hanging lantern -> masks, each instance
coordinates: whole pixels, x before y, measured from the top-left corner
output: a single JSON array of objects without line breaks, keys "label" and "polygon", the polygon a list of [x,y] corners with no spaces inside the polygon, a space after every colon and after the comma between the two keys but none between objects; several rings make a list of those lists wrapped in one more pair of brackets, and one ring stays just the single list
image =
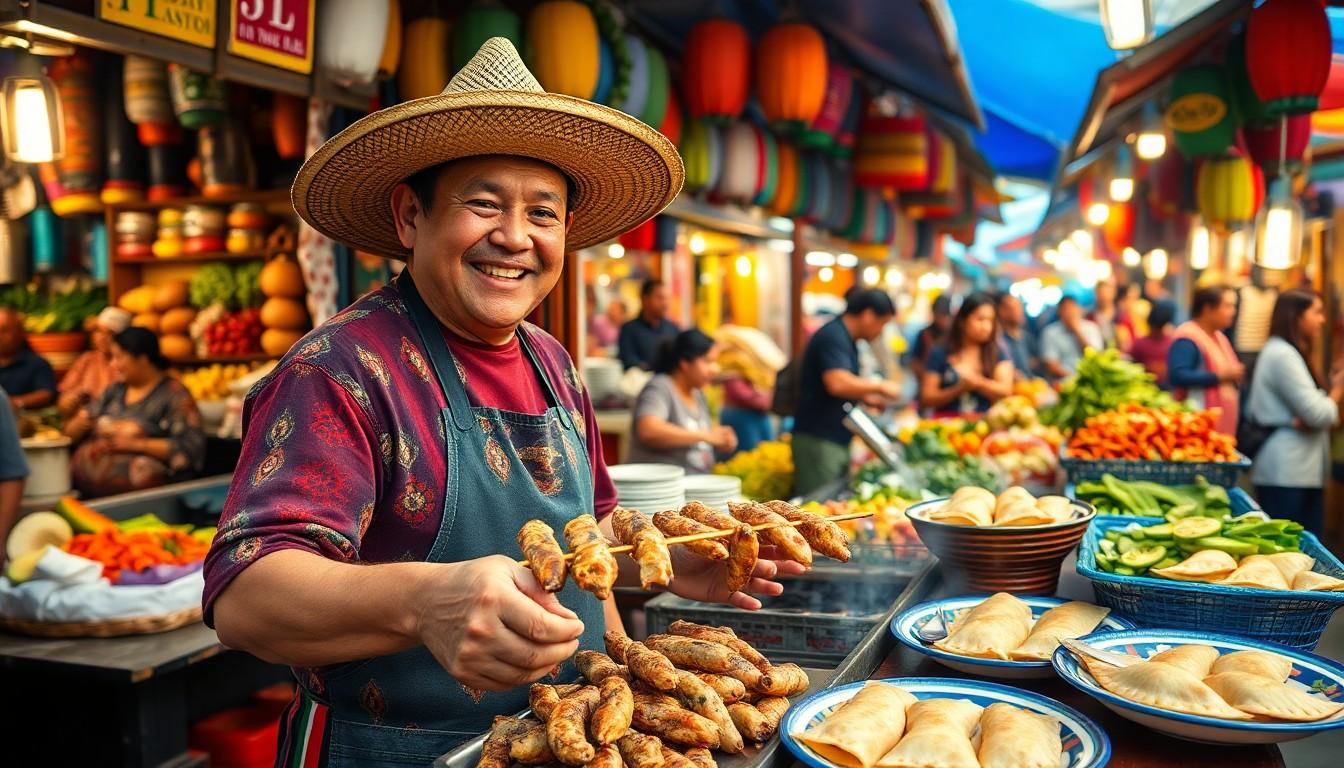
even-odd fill
[{"label": "hanging lantern", "polygon": [[442,92],[450,77],[448,50],[449,40],[449,25],[447,20],[430,16],[415,19],[405,25],[401,49],[401,59],[397,72],[397,88],[399,99],[406,101],[436,95]]},{"label": "hanging lantern", "polygon": [[387,7],[387,25],[384,37],[382,50],[376,72],[376,78],[381,81],[391,79],[396,73],[400,59],[403,27],[400,4],[400,0],[389,0]]},{"label": "hanging lantern", "polygon": [[833,160],[830,202],[827,215],[820,225],[823,229],[837,234],[842,230],[849,219],[853,202],[852,184],[852,171],[847,162],[842,159]]},{"label": "hanging lantern", "polygon": [[734,22],[724,19],[708,19],[696,23],[688,34],[683,48],[682,77],[686,93],[688,112],[692,117],[716,120],[731,120],[740,115],[750,94],[751,76],[751,44],[745,28]]},{"label": "hanging lantern", "polygon": [[127,117],[124,106],[122,60],[106,61],[102,98],[102,123],[105,133],[105,181],[100,194],[101,201],[106,205],[143,200],[146,176],[144,147],[138,142],[135,127]]},{"label": "hanging lantern", "polygon": [[913,219],[936,218],[948,216],[953,212],[956,201],[958,168],[956,145],[934,128],[927,131],[929,145],[929,180],[927,189],[901,195],[900,202],[907,215]]},{"label": "hanging lantern", "polygon": [[686,169],[686,189],[693,194],[714,189],[722,172],[723,156],[722,138],[717,127],[707,124],[702,121],[691,121],[687,126],[685,139],[681,150]]},{"label": "hanging lantern", "polygon": [[1134,191],[1135,181],[1134,163],[1127,147],[1121,146],[1116,152],[1115,160],[1110,181],[1108,185],[1109,199],[1116,203],[1125,203],[1131,199]]},{"label": "hanging lantern", "polygon": [[1167,141],[1164,121],[1155,104],[1150,102],[1144,106],[1141,124],[1135,140],[1135,153],[1141,160],[1152,161],[1156,160],[1165,154]]},{"label": "hanging lantern", "polygon": [[665,113],[670,86],[668,68],[663,54],[652,46],[647,46],[648,72],[648,83],[644,106],[639,116],[644,123],[655,128],[662,123]]},{"label": "hanging lantern", "polygon": [[152,123],[172,123],[176,121],[169,92],[167,66],[164,62],[146,57],[130,55],[124,57],[123,80],[126,115],[134,124]]},{"label": "hanging lantern", "polygon": [[796,156],[797,184],[792,206],[783,214],[792,218],[799,218],[803,217],[811,201],[815,181],[814,176],[815,168],[808,161],[807,153],[795,148]]},{"label": "hanging lantern", "polygon": [[1253,255],[1254,263],[1266,269],[1280,270],[1289,269],[1297,265],[1300,259],[1303,230],[1303,209],[1293,194],[1289,180],[1281,177],[1275,180],[1268,204],[1260,211],[1255,224],[1256,239]]},{"label": "hanging lantern", "polygon": [[60,184],[60,195],[49,197],[52,210],[59,216],[99,212],[102,208],[99,192],[103,176],[102,128],[95,93],[93,61],[88,54],[80,53],[73,56],[56,59],[51,66],[51,78],[55,85],[63,116],[65,153],[55,164]]},{"label": "hanging lantern", "polygon": [[61,100],[56,84],[44,74],[37,58],[26,53],[16,53],[15,72],[3,80],[3,124],[0,129],[6,157],[17,163],[48,163],[64,156],[66,131]]},{"label": "hanging lantern", "polygon": [[832,197],[832,187],[836,182],[830,165],[822,153],[814,151],[805,153],[805,161],[808,165],[810,185],[808,203],[802,215],[809,222],[818,224],[829,216]]},{"label": "hanging lantern", "polygon": [[880,196],[875,190],[857,187],[852,190],[852,202],[850,208],[850,215],[846,223],[838,234],[845,239],[859,241],[864,231],[866,219],[876,215],[875,210],[876,202]]},{"label": "hanging lantern", "polygon": [[1149,41],[1154,36],[1154,24],[1151,0],[1100,0],[1099,13],[1108,46],[1115,50],[1128,50],[1139,47]]},{"label": "hanging lantern", "polygon": [[1133,244],[1135,221],[1135,216],[1133,206],[1128,204],[1116,204],[1111,206],[1105,224],[1101,227],[1102,238],[1108,249],[1113,252],[1120,253]]},{"label": "hanging lantern", "polygon": [[1176,75],[1171,88],[1171,101],[1165,113],[1165,123],[1173,132],[1177,148],[1187,158],[1214,156],[1224,153],[1235,139],[1236,121],[1230,103],[1224,72],[1220,67],[1213,65],[1201,65],[1185,69]]},{"label": "hanging lantern", "polygon": [[228,110],[224,82],[210,75],[192,70],[173,62],[169,67],[170,91],[174,108],[180,124],[186,129],[194,129],[223,122]]},{"label": "hanging lantern", "polygon": [[757,194],[760,159],[760,145],[757,135],[759,129],[748,121],[736,121],[724,129],[723,144],[723,169],[714,193],[717,198],[734,203],[747,203]]},{"label": "hanging lantern", "polygon": [[1262,5],[1253,9],[1247,22],[1246,41],[1246,63],[1251,84],[1270,116],[1308,113],[1316,110],[1319,96],[1326,86],[1332,59],[1332,39],[1329,21],[1322,0],[1267,0]]},{"label": "hanging lantern", "polygon": [[[599,48],[597,24],[589,7],[583,3],[572,0],[549,0],[534,7],[528,18],[526,30],[527,65],[546,91],[571,95],[583,99],[591,99],[596,86],[599,72]],[[638,116],[640,111],[623,110],[630,114]]]},{"label": "hanging lantern", "polygon": [[648,95],[649,81],[649,56],[648,49],[642,40],[634,35],[627,34],[623,37],[630,65],[625,83],[624,96],[614,107],[635,117],[642,113]]},{"label": "hanging lantern", "polygon": [[1236,121],[1244,128],[1260,126],[1274,121],[1252,86],[1246,60],[1246,40],[1244,32],[1230,40],[1227,46],[1224,63],[1227,79],[1231,93],[1231,99]]},{"label": "hanging lantern", "polygon": [[871,104],[861,123],[855,153],[855,183],[865,187],[894,189],[898,191],[922,190],[928,186],[930,161],[929,139],[925,118],[921,115],[886,117],[877,114],[876,104]]},{"label": "hanging lantern", "polygon": [[662,123],[656,127],[665,137],[675,145],[679,144],[682,131],[683,121],[681,106],[675,90],[669,88]]},{"label": "hanging lantern", "polygon": [[1187,247],[1187,262],[1192,271],[1202,271],[1210,268],[1215,242],[1215,235],[1211,229],[1202,222],[1197,222],[1191,227]]},{"label": "hanging lantern", "polygon": [[820,110],[826,94],[828,67],[824,40],[818,31],[809,25],[798,23],[783,23],[775,26],[766,32],[757,46],[755,74],[757,95],[767,119],[775,129],[786,135],[792,135],[812,121]]},{"label": "hanging lantern", "polygon": [[834,144],[839,134],[849,107],[849,101],[853,94],[853,76],[849,69],[832,61],[828,67],[826,94],[819,112],[799,137],[798,142],[802,148],[826,150]]},{"label": "hanging lantern", "polygon": [[777,215],[788,215],[794,206],[799,189],[799,157],[796,149],[787,142],[776,142],[778,166],[777,186],[769,204],[770,210]]},{"label": "hanging lantern", "polygon": [[1167,153],[1158,160],[1151,175],[1149,200],[1153,214],[1160,218],[1169,218],[1175,216],[1188,207],[1187,201],[1192,198],[1191,167],[1178,153]]},{"label": "hanging lantern", "polygon": [[759,149],[758,158],[758,171],[757,192],[751,203],[757,206],[767,205],[774,197],[778,187],[779,171],[778,147],[775,138],[769,131],[757,129],[756,134]]},{"label": "hanging lantern", "polygon": [[522,48],[522,22],[519,16],[496,0],[478,0],[469,5],[457,19],[451,34],[452,64],[454,73],[464,67],[488,39],[495,37],[508,38],[518,50]]},{"label": "hanging lantern", "polygon": [[1239,156],[1204,160],[1198,171],[1196,190],[1196,201],[1201,216],[1209,223],[1224,226],[1245,222],[1252,219],[1256,212],[1256,201],[1255,180],[1252,170],[1253,166],[1246,158]]},{"label": "hanging lantern", "polygon": [[289,160],[303,157],[306,143],[307,100],[301,97],[276,92],[273,97],[271,115],[272,135],[277,154],[280,158]]},{"label": "hanging lantern", "polygon": [[831,147],[832,155],[839,157],[848,157],[853,154],[858,135],[860,122],[865,113],[863,93],[857,79],[853,79],[851,83],[851,93],[849,97],[845,114],[835,140]]},{"label": "hanging lantern", "polygon": [[656,229],[655,218],[651,218],[620,235],[617,239],[619,244],[627,250],[649,251],[654,249],[656,238]]},{"label": "hanging lantern", "polygon": [[[390,14],[387,0],[324,0],[319,4],[316,28],[319,37],[317,47],[318,63],[335,82],[346,87],[371,83],[376,79],[382,57]],[[404,51],[400,69],[404,69],[407,62]],[[204,124],[189,125],[184,122],[184,127],[197,128]],[[411,66],[419,66],[420,61],[414,61]]]},{"label": "hanging lantern", "polygon": [[616,77],[616,64],[611,46],[605,36],[599,34],[599,74],[592,101],[602,104],[609,104]]},{"label": "hanging lantern", "polygon": [[1243,130],[1244,143],[1248,154],[1257,165],[1272,175],[1278,175],[1284,166],[1291,168],[1300,165],[1310,139],[1312,128],[1312,116],[1308,114],[1299,114],[1286,117],[1268,124],[1257,127],[1246,126]]}]

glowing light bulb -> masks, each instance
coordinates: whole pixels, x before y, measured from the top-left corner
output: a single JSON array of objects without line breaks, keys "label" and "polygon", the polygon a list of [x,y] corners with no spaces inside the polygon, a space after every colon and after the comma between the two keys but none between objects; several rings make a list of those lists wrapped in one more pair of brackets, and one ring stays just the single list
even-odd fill
[{"label": "glowing light bulb", "polygon": [[1140,266],[1142,259],[1142,255],[1134,247],[1126,247],[1122,253],[1122,261],[1126,267],[1133,268]]},{"label": "glowing light bulb", "polygon": [[1109,184],[1109,194],[1112,201],[1120,203],[1128,202],[1132,197],[1134,189],[1134,179],[1127,177],[1118,177],[1111,180]]},{"label": "glowing light bulb", "polygon": [[1164,249],[1159,248],[1153,250],[1148,253],[1145,259],[1144,268],[1145,276],[1151,280],[1162,280],[1167,276],[1169,264],[1169,257],[1167,253]]},{"label": "glowing light bulb", "polygon": [[738,275],[743,278],[747,278],[751,276],[753,272],[753,263],[751,258],[744,254],[738,256],[735,260],[735,270]]},{"label": "glowing light bulb", "polygon": [[866,266],[862,272],[862,279],[865,284],[872,285],[876,285],[881,278],[881,271],[875,266]]},{"label": "glowing light bulb", "polygon": [[1100,0],[1099,10],[1107,43],[1113,50],[1126,50],[1139,47],[1152,38],[1154,29],[1151,0]]},{"label": "glowing light bulb", "polygon": [[1093,226],[1101,226],[1105,224],[1108,219],[1110,214],[1109,207],[1106,203],[1097,202],[1091,204],[1086,211],[1086,216],[1087,222]]},{"label": "glowing light bulb", "polygon": [[818,272],[818,279],[823,283],[830,283],[834,277],[834,272],[833,267],[821,267]]},{"label": "glowing light bulb", "polygon": [[1202,224],[1192,228],[1188,250],[1189,265],[1192,270],[1200,271],[1208,269],[1211,261],[1212,239],[1210,230]]},{"label": "glowing light bulb", "polygon": [[689,241],[689,248],[692,253],[697,255],[704,254],[706,247],[706,243],[704,237],[699,234],[694,234]]}]

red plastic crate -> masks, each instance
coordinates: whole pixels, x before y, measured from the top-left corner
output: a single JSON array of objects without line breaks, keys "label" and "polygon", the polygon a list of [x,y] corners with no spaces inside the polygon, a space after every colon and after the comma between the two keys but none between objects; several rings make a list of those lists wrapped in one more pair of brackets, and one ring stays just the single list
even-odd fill
[{"label": "red plastic crate", "polygon": [[197,722],[190,730],[189,747],[209,754],[212,766],[223,768],[265,768],[274,764],[277,748],[279,716],[271,706],[257,706],[225,710]]}]

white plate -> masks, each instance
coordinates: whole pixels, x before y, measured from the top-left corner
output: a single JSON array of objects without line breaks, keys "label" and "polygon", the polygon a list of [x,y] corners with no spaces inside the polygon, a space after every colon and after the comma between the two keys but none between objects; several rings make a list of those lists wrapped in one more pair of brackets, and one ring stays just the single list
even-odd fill
[{"label": "white plate", "polygon": [[673,482],[680,484],[685,474],[685,470],[675,465],[644,463],[610,465],[608,469],[609,475],[616,484],[642,484],[666,482]]}]

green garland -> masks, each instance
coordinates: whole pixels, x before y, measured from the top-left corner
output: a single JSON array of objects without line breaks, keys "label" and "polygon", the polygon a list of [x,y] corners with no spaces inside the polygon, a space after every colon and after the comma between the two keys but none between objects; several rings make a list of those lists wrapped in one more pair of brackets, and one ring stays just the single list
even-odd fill
[{"label": "green garland", "polygon": [[607,101],[610,106],[618,105],[625,100],[630,84],[632,61],[624,37],[624,32],[609,5],[601,0],[581,0],[591,9],[600,34],[610,45],[614,62],[614,81]]}]

